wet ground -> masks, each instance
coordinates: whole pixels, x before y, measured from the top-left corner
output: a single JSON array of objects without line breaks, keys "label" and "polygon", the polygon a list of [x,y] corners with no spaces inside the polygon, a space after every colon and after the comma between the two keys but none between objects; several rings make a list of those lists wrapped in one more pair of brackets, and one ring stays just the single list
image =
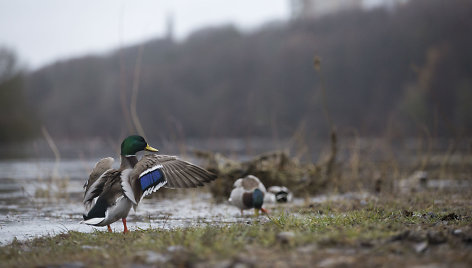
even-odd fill
[{"label": "wet ground", "polygon": [[[96,230],[105,230],[105,227],[95,227],[79,223],[85,210],[82,204],[83,185],[88,175],[88,169],[93,166],[97,160],[86,162],[78,160],[67,160],[57,164],[53,161],[45,160],[41,161],[8,161],[0,162],[0,244],[6,245],[14,239],[24,240],[46,235],[55,235],[69,231],[92,232]],[[154,228],[170,229],[180,227],[212,224],[216,225],[252,221],[252,211],[245,212],[245,216],[241,216],[238,209],[226,203],[216,204],[204,187],[199,190],[170,190],[164,195],[154,194],[151,199],[143,199],[136,211],[131,210],[128,219],[128,226],[130,230]],[[309,202],[319,203],[349,199],[366,200],[373,197],[366,194],[348,193],[341,195],[319,196],[311,198]],[[112,230],[119,232],[124,231],[121,221],[112,224]],[[292,204],[299,205],[307,201],[297,197]],[[270,209],[275,205],[265,204],[265,207]],[[259,218],[264,221],[269,219]]]},{"label": "wet ground", "polygon": [[[470,180],[442,180],[420,171],[399,181],[393,192],[367,193],[352,192],[321,195],[305,199],[295,198],[293,203],[282,205],[264,204],[273,213],[271,217],[252,217],[249,211],[242,217],[239,210],[225,203],[216,204],[206,188],[199,190],[160,190],[150,199],[143,199],[136,212],[131,210],[128,220],[128,229],[135,231],[122,236],[123,227],[120,221],[111,225],[116,233],[108,234],[105,227],[96,227],[80,224],[85,209],[82,205],[83,184],[96,160],[86,162],[77,160],[61,161],[60,165],[52,161],[0,161],[0,261],[5,267],[54,266],[87,267],[91,266],[124,267],[184,266],[207,267],[306,267],[310,266],[331,267],[470,267],[472,240]],[[196,226],[197,228],[172,229]]]},{"label": "wet ground", "polygon": [[[0,244],[6,244],[15,238],[22,240],[44,235],[53,235],[73,230],[83,232],[91,232],[96,229],[104,231],[104,227],[94,227],[79,223],[85,210],[81,202],[83,185],[88,175],[87,167],[93,167],[94,162],[71,161],[62,161],[58,166],[52,161],[9,161],[0,163]],[[145,199],[141,202],[136,212],[132,210],[128,218],[128,226],[129,230],[157,227],[166,229],[211,223],[220,224],[243,221],[247,218],[240,216],[239,210],[226,204],[214,204],[210,194],[203,191],[195,190],[191,191],[175,191],[175,195],[169,194],[164,197]],[[113,229],[121,232],[123,227],[120,221],[111,225]],[[57,179],[50,179],[55,171]]]}]

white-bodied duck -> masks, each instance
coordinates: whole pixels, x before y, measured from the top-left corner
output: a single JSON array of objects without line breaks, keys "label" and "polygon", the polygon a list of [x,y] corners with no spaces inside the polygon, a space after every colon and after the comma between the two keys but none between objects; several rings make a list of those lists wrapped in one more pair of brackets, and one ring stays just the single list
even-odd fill
[{"label": "white-bodied duck", "polygon": [[216,175],[202,168],[185,161],[181,160],[174,156],[151,154],[145,155],[138,161],[136,153],[142,151],[158,152],[158,150],[148,145],[144,138],[140,136],[135,135],[125,138],[121,145],[121,163],[119,169],[111,169],[114,159],[110,157],[102,159],[97,163],[84,186],[85,190],[83,203],[89,210],[83,217],[86,224],[97,226],[108,226],[108,231],[112,232],[110,224],[121,219],[124,227],[124,233],[128,232],[126,219],[132,206],[135,210],[141,200],[146,196],[156,191],[163,186],[167,188],[191,188],[201,186],[216,179]]},{"label": "white-bodied duck", "polygon": [[233,205],[237,207],[241,210],[241,215],[243,215],[243,210],[254,208],[256,216],[260,215],[259,214],[259,210],[267,214],[268,212],[266,209],[262,208],[264,201],[264,196],[266,193],[266,189],[265,187],[258,178],[252,175],[249,175],[244,178],[240,178],[234,182],[234,188],[230,195],[229,202]]}]

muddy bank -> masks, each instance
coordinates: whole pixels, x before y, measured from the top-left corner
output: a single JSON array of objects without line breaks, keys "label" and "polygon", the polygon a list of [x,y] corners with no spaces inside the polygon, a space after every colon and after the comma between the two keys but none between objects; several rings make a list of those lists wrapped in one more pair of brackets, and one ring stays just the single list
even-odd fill
[{"label": "muddy bank", "polygon": [[275,186],[285,186],[291,190],[297,198],[307,198],[320,194],[335,193],[344,193],[356,191],[367,192],[374,194],[405,194],[433,190],[447,191],[453,193],[472,189],[472,159],[469,154],[451,156],[446,153],[442,157],[420,156],[410,162],[399,162],[392,158],[386,162],[385,156],[376,158],[372,152],[363,156],[360,152],[355,151],[344,161],[340,161],[336,145],[332,143],[332,148],[317,162],[306,161],[285,151],[277,151],[264,153],[243,161],[238,161],[218,153],[195,151],[195,155],[201,162],[204,167],[218,175],[218,179],[209,186],[210,190],[216,201],[222,202],[229,196],[235,180],[248,175],[254,175],[260,179],[266,187]]}]

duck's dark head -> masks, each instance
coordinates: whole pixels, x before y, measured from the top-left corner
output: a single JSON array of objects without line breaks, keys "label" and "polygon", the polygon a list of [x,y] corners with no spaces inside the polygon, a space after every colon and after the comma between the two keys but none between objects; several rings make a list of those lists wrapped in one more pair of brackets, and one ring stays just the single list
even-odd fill
[{"label": "duck's dark head", "polygon": [[264,197],[264,193],[260,190],[259,189],[255,189],[252,194],[252,204],[254,208],[256,216],[260,215],[259,214],[259,210],[260,210],[264,213],[268,213],[266,212],[268,211],[262,208]]},{"label": "duck's dark head", "polygon": [[124,156],[129,156],[136,155],[137,152],[145,150],[153,152],[157,152],[158,150],[148,145],[144,138],[142,136],[136,135],[132,135],[124,139],[121,145],[121,155]]}]

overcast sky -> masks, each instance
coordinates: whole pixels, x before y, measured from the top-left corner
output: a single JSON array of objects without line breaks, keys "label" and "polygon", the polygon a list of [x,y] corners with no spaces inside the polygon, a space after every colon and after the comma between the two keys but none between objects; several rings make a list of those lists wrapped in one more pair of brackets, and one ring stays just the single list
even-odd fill
[{"label": "overcast sky", "polygon": [[[123,45],[127,45],[164,35],[166,22],[166,18],[170,15],[174,18],[174,35],[179,39],[185,38],[187,34],[202,27],[227,23],[231,23],[243,29],[251,29],[271,20],[285,20],[289,18],[289,0],[240,0],[234,1],[212,0],[78,0],[0,0],[0,45],[6,46],[13,49],[18,55],[23,63],[30,68],[35,68],[62,58],[77,56],[89,53],[98,53],[108,51]],[[383,0],[365,0],[374,3]]]},{"label": "overcast sky", "polygon": [[36,67],[61,58],[88,53],[105,51],[125,45],[160,36],[165,33],[166,17],[172,15],[174,19],[174,31],[177,38],[183,38],[190,32],[196,29],[211,25],[226,23],[232,23],[242,28],[249,29],[270,20],[279,20],[288,18],[288,0],[240,0],[231,2],[220,0],[170,0],[166,1],[152,0],[82,0],[78,1],[66,0],[0,0],[0,45],[5,45],[15,50],[22,61],[32,68]]}]

